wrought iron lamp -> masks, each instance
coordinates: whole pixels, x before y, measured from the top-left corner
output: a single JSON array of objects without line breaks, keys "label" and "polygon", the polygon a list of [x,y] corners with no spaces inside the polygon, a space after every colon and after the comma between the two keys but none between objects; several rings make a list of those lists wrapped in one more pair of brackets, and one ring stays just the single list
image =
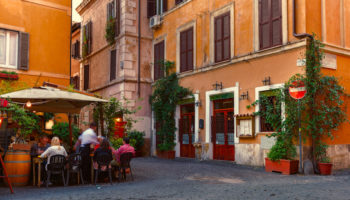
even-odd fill
[{"label": "wrought iron lamp", "polygon": [[269,75],[267,78],[266,76],[264,80],[262,80],[263,85],[271,85],[271,79]]},{"label": "wrought iron lamp", "polygon": [[218,83],[217,80],[215,84],[213,84],[213,86],[215,89],[216,90],[222,90],[223,87],[222,82]]},{"label": "wrought iron lamp", "polygon": [[240,100],[244,100],[249,98],[249,94],[247,90],[246,92],[241,94],[240,96]]}]

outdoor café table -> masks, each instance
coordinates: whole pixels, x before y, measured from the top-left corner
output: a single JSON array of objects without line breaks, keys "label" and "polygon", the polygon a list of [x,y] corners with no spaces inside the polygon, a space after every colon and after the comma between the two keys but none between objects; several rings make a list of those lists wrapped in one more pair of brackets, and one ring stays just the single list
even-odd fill
[{"label": "outdoor caf\u00e9 table", "polygon": [[43,161],[43,159],[39,157],[34,157],[33,160],[32,164],[33,166],[33,186],[35,186],[36,180],[36,167],[35,167],[37,164],[38,168],[38,180],[37,184],[39,188],[40,187],[41,181],[41,165]]}]

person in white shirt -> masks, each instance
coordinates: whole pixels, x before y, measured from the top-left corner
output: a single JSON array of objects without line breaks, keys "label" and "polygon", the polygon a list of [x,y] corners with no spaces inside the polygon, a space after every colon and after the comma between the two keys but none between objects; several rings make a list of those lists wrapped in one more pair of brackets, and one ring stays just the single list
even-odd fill
[{"label": "person in white shirt", "polygon": [[50,158],[55,155],[62,155],[66,157],[68,156],[66,151],[64,147],[60,145],[60,141],[58,137],[53,137],[51,140],[51,146],[40,155],[41,158],[46,158],[47,156],[47,163],[45,167],[46,171],[47,169],[48,164],[50,164]]},{"label": "person in white shirt", "polygon": [[93,123],[90,123],[90,128],[89,128],[83,132],[80,138],[81,142],[80,152],[82,159],[82,167],[83,177],[87,183],[90,179],[91,173],[91,162],[90,153],[91,151],[89,146],[99,144],[96,133],[97,126],[95,122],[91,122]]}]

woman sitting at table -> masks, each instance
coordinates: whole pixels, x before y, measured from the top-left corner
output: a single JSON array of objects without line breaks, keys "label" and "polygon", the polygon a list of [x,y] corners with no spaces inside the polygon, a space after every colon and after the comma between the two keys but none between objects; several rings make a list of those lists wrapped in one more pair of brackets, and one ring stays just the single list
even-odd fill
[{"label": "woman sitting at table", "polygon": [[[108,163],[113,160],[112,153],[112,149],[111,151],[109,143],[107,139],[103,139],[100,144],[99,149],[98,147],[94,153],[93,162],[94,169],[98,169],[98,165],[97,160],[98,157],[104,155],[108,155]],[[101,170],[104,171],[107,169],[107,166],[101,166]],[[109,165],[108,167],[110,168],[111,166]]]},{"label": "woman sitting at table", "polygon": [[47,165],[50,164],[50,160],[51,156],[58,155],[62,155],[66,157],[67,157],[67,153],[64,147],[60,145],[60,141],[58,137],[53,137],[51,140],[51,145],[46,151],[42,153],[40,157],[43,158],[48,158],[48,161],[45,167],[46,171],[47,169]]}]

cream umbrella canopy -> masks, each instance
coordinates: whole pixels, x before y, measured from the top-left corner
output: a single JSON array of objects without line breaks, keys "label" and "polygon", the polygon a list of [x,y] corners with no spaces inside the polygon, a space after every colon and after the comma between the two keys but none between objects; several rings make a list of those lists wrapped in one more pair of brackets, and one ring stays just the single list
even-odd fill
[{"label": "cream umbrella canopy", "polygon": [[[4,98],[9,99],[14,103],[23,105],[30,101],[31,107],[26,107],[26,109],[41,112],[64,113],[72,114],[81,112],[80,111],[83,107],[92,103],[100,103],[109,102],[106,100],[87,95],[76,92],[72,92],[58,89],[53,87],[41,86],[43,87],[38,87],[21,90],[0,95],[0,98]],[[70,144],[72,147],[72,139],[71,120],[69,117],[70,137]]]}]

